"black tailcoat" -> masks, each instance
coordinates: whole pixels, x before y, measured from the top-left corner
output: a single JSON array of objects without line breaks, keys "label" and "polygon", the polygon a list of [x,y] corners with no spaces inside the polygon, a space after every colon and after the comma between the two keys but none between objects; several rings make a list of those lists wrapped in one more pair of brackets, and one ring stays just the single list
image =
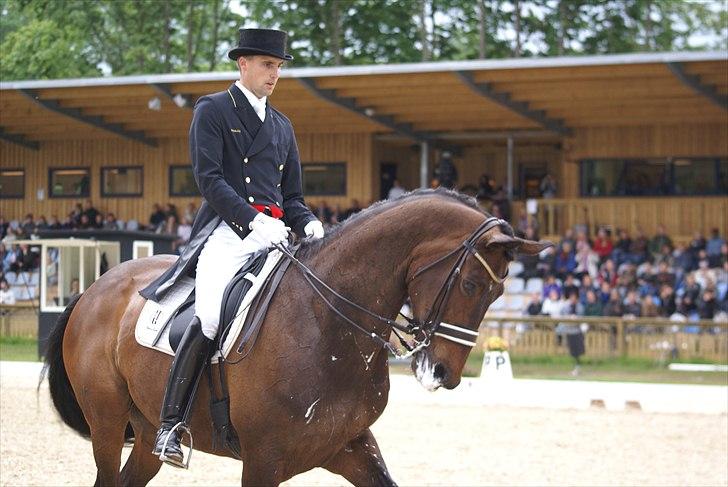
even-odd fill
[{"label": "black tailcoat", "polygon": [[284,115],[267,104],[265,122],[261,121],[243,93],[234,83],[228,90],[201,97],[196,103],[189,135],[190,151],[194,175],[199,189],[204,199],[194,221],[189,243],[176,263],[140,293],[143,297],[156,301],[182,276],[186,275],[195,267],[199,254],[207,239],[222,219],[243,239],[250,231],[248,225],[258,213],[252,205],[277,205],[283,209],[285,223],[300,235],[308,222],[316,219],[303,202],[300,160],[292,125]]}]

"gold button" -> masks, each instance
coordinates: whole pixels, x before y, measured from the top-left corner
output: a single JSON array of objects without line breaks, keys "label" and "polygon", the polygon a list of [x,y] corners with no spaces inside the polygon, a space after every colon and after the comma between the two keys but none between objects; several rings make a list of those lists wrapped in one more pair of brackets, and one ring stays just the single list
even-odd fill
[{"label": "gold button", "polygon": [[250,183],[251,181],[250,177],[246,177],[245,180],[246,183]]},{"label": "gold button", "polygon": [[284,167],[284,165],[282,164],[280,165],[279,166],[279,170],[282,171]]},{"label": "gold button", "polygon": [[252,196],[248,198],[249,202],[252,202],[250,203],[254,202],[254,198]]},{"label": "gold button", "polygon": [[244,163],[248,163],[249,159],[246,157],[243,159]]},{"label": "gold button", "polygon": [[279,183],[278,182],[277,187],[281,187],[281,184]]}]

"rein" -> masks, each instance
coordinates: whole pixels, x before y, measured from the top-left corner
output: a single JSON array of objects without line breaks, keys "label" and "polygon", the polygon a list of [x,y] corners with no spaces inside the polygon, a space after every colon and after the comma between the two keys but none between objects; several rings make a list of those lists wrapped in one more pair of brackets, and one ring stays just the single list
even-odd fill
[{"label": "rein", "polygon": [[[459,326],[442,322],[442,316],[456,279],[460,274],[463,265],[469,255],[473,255],[486,270],[492,280],[498,284],[503,283],[507,276],[498,277],[487,262],[476,250],[475,244],[485,233],[494,228],[502,226],[509,229],[508,223],[501,219],[490,217],[485,220],[462,244],[445,255],[417,270],[409,280],[409,282],[453,256],[459,256],[439,290],[425,321],[421,322],[400,313],[409,324],[403,325],[371,311],[341,295],[319,278],[304,264],[282,245],[276,244],[276,248],[299,268],[307,282],[316,293],[332,311],[350,325],[380,344],[398,358],[407,358],[428,346],[433,336],[439,336],[464,346],[474,347],[479,332]],[[322,292],[320,286],[348,305],[389,326],[407,352],[403,354],[391,345],[389,341],[366,329],[341,312]],[[414,336],[414,344],[409,344],[396,330]]]}]

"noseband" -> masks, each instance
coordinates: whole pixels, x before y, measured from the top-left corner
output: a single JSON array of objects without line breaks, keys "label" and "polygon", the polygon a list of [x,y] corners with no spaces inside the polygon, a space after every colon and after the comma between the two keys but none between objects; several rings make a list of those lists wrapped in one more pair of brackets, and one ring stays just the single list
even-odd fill
[{"label": "noseband", "polygon": [[[473,330],[441,321],[453,287],[468,256],[473,255],[484,268],[495,283],[502,284],[509,273],[501,278],[496,275],[486,260],[477,252],[475,245],[484,234],[495,227],[502,227],[512,234],[509,224],[501,219],[490,217],[485,220],[462,244],[445,255],[421,268],[414,273],[409,282],[441,263],[456,255],[457,259],[450,270],[435,298],[426,319],[421,322],[403,315],[409,324],[403,325],[373,312],[342,296],[320,279],[304,264],[282,245],[275,246],[302,271],[304,277],[312,288],[334,313],[356,329],[368,335],[371,339],[379,342],[397,357],[406,358],[423,349],[429,345],[433,336],[438,336],[462,345],[470,347],[475,346],[478,332]],[[409,351],[403,355],[386,340],[355,322],[336,308],[332,302],[324,296],[319,286],[325,289],[341,301],[379,321],[383,322],[390,326],[402,345]],[[397,331],[401,331],[414,337],[414,344],[409,344]]]}]

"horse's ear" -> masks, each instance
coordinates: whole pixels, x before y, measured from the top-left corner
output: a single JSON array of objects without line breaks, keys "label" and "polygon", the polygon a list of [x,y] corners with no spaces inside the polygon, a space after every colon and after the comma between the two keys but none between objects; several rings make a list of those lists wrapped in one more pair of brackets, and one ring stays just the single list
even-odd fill
[{"label": "horse's ear", "polygon": [[491,237],[485,246],[488,247],[499,245],[514,250],[518,253],[530,255],[534,255],[539,253],[548,247],[552,247],[555,245],[548,241],[535,241],[527,240],[517,237],[513,237],[500,233]]}]

